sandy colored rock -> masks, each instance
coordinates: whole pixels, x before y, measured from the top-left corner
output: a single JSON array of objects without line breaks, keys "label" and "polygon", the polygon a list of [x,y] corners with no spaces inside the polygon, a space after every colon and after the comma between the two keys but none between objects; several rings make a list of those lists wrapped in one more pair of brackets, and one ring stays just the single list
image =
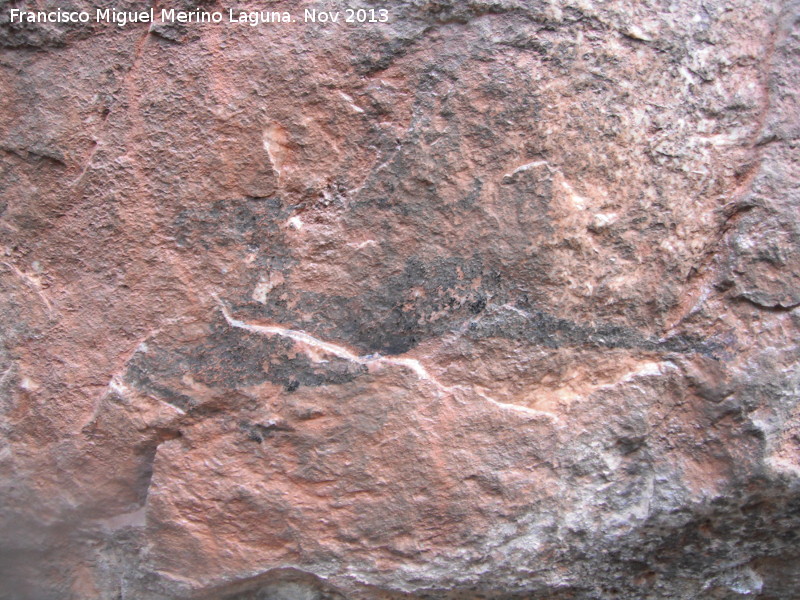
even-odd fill
[{"label": "sandy colored rock", "polygon": [[[800,235],[797,144],[800,133],[800,4],[791,0],[664,3],[512,0],[329,3],[325,10],[386,9],[388,24],[303,24],[303,11],[321,6],[278,0],[268,9],[291,12],[298,22],[285,24],[18,24],[9,21],[10,3],[0,3],[0,501],[0,599],[286,600],[791,598],[800,595],[800,331]],[[174,8],[225,11],[227,4],[185,1]],[[147,10],[149,2],[120,2],[121,10]],[[76,0],[73,9],[92,11],[103,3]]]}]

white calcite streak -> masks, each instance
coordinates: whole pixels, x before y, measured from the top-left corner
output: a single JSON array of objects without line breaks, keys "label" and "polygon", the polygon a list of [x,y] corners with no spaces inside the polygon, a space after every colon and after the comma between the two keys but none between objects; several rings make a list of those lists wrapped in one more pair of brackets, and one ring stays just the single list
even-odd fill
[{"label": "white calcite streak", "polygon": [[245,330],[259,335],[278,336],[287,338],[316,350],[320,350],[337,357],[361,365],[385,365],[403,368],[412,372],[422,381],[428,382],[435,386],[440,392],[452,393],[456,391],[467,391],[501,409],[531,416],[546,417],[557,420],[557,416],[552,413],[533,409],[523,406],[501,402],[490,397],[485,394],[460,385],[448,386],[442,384],[432,376],[419,360],[411,358],[399,357],[386,357],[378,355],[359,356],[342,346],[321,340],[305,332],[277,326],[268,326],[248,323],[232,316],[223,302],[215,295],[217,302],[223,315],[230,326]]}]

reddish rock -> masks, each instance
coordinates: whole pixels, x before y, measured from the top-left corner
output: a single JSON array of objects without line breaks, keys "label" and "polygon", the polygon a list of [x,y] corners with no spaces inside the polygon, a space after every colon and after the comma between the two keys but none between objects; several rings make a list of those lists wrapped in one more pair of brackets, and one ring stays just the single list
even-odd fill
[{"label": "reddish rock", "polygon": [[[390,11],[386,24],[302,23],[308,3],[270,2],[298,19],[291,24],[18,24],[0,10],[0,336],[0,599],[201,599],[275,600],[473,598],[791,598],[800,594],[800,407],[800,235],[797,152],[800,129],[797,1],[651,3],[529,0],[388,2],[356,5]],[[229,10],[227,4],[175,2],[178,9]],[[92,11],[102,3],[78,0],[73,9]],[[122,2],[120,10],[147,10],[145,2]]]}]

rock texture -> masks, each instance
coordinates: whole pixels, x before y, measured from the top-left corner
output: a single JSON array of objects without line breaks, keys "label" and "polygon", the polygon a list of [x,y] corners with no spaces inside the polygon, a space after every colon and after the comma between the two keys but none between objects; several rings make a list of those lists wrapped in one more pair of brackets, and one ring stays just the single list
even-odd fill
[{"label": "rock texture", "polygon": [[[449,599],[786,599],[800,597],[800,181],[797,146],[800,135],[800,4],[793,1],[391,0],[349,4],[390,10],[388,24],[136,25],[10,24],[11,2],[0,2],[0,328],[0,599],[378,600]],[[345,8],[279,0],[268,5],[301,18],[303,8]],[[228,10],[212,1],[174,7]],[[73,0],[75,11],[109,3]]]}]

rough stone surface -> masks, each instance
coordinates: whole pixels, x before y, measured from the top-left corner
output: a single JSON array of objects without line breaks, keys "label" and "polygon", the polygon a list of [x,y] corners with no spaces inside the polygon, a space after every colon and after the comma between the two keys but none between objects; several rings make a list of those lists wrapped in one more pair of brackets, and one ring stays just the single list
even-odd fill
[{"label": "rough stone surface", "polygon": [[[378,600],[448,599],[786,599],[800,597],[800,105],[800,6],[796,1],[358,0],[350,5],[389,9],[392,22],[381,25],[24,25],[8,23],[9,2],[0,2],[0,428],[0,599]],[[268,8],[301,14],[312,3],[277,1]],[[173,6],[227,10],[227,4],[185,2]],[[110,4],[73,0],[75,10]]]}]

